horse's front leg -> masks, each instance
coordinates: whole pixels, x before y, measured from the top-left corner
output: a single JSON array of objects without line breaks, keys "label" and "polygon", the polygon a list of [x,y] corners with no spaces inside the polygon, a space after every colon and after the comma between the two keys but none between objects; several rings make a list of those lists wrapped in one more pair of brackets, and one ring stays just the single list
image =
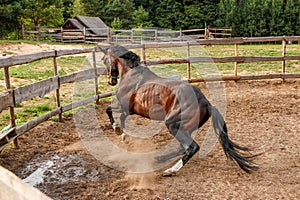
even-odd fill
[{"label": "horse's front leg", "polygon": [[109,118],[111,125],[113,129],[116,134],[121,135],[122,139],[122,142],[124,142],[126,137],[125,124],[126,117],[129,116],[123,112],[121,113],[120,118],[121,127],[118,126],[114,119],[113,114],[113,110],[111,106],[108,106],[106,110],[106,112]]},{"label": "horse's front leg", "polygon": [[113,115],[112,108],[113,107],[109,106],[106,108],[106,112],[108,116],[112,127],[115,133],[120,134],[121,134],[121,128],[117,126],[117,125],[115,121]]}]

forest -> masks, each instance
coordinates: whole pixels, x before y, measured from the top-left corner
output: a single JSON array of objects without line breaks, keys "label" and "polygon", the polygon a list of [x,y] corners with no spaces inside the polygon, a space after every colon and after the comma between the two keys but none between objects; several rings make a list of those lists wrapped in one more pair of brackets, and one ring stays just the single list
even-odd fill
[{"label": "forest", "polygon": [[177,30],[184,30],[198,28],[203,28],[206,26],[221,26],[232,27],[234,37],[282,36],[283,35],[300,35],[300,0],[162,0],[158,1],[152,0],[0,0],[0,39],[18,39],[22,25],[29,26],[60,27],[66,19],[79,15],[100,17],[107,25],[113,29],[152,28],[157,28]]}]

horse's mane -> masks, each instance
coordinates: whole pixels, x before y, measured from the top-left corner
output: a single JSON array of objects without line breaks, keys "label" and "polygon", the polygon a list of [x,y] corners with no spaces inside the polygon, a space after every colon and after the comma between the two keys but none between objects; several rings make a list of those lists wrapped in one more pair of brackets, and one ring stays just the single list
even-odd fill
[{"label": "horse's mane", "polygon": [[119,57],[125,60],[126,64],[127,65],[131,68],[134,68],[140,65],[140,57],[136,54],[134,52],[130,51],[126,48],[124,46],[118,45],[114,45],[110,47],[111,51],[113,52],[115,56]]},{"label": "horse's mane", "polygon": [[128,51],[128,52],[120,56],[120,58],[124,58],[123,59],[130,62],[129,64],[127,61],[127,65],[128,64],[130,68],[134,68],[140,65],[140,57],[138,55],[131,51]]}]

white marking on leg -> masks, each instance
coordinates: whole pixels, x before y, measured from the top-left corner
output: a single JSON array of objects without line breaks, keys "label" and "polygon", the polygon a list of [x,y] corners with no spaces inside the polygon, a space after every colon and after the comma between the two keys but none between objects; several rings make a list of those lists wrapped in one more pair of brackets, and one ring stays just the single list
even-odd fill
[{"label": "white marking on leg", "polygon": [[125,129],[122,131],[121,139],[122,137],[122,141],[124,144],[125,140],[125,139],[127,135]]},{"label": "white marking on leg", "polygon": [[175,165],[168,169],[163,172],[163,176],[171,176],[175,174],[183,167],[183,162],[181,158]]},{"label": "white marking on leg", "polygon": [[122,142],[124,143],[125,142],[126,134],[124,133],[123,132],[121,138],[122,136]]},{"label": "white marking on leg", "polygon": [[114,130],[116,130],[117,126],[115,122],[112,124],[113,131]]}]

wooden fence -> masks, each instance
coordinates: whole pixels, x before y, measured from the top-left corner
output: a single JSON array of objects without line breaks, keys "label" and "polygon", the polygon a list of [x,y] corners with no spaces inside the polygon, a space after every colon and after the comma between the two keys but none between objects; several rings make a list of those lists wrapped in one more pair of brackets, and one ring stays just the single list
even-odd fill
[{"label": "wooden fence", "polygon": [[[0,151],[13,140],[17,146],[16,138],[39,124],[56,115],[61,119],[62,113],[86,104],[99,101],[99,99],[113,95],[113,93],[99,94],[98,83],[98,76],[106,72],[104,68],[96,66],[96,59],[95,54],[99,51],[99,47],[67,50],[58,50],[22,55],[17,55],[6,58],[0,59],[0,69],[4,69],[6,88],[6,92],[0,94],[0,112],[5,109],[9,108],[10,114],[10,128],[4,131],[0,135]],[[187,63],[187,76],[189,82],[218,81],[237,80],[248,80],[267,79],[280,78],[284,79],[289,78],[300,78],[300,74],[286,74],[286,61],[291,60],[300,60],[300,55],[294,56],[286,56],[286,47],[287,41],[300,41],[300,36],[292,36],[288,37],[245,38],[220,39],[208,40],[203,40],[196,42],[184,42],[152,43],[123,45],[130,49],[141,49],[142,61],[146,66],[164,64]],[[9,71],[9,67],[28,63],[45,58],[53,58],[53,77],[17,88],[12,89],[10,81]],[[42,97],[52,91],[56,91],[56,100],[57,108],[46,114],[21,125],[16,127],[16,120],[14,112],[16,104],[38,96]],[[61,106],[60,99],[60,87],[64,84],[86,80],[93,79],[95,84],[95,94],[83,100],[79,100],[65,106]],[[62,76],[58,74],[57,64],[56,59],[61,56],[77,54],[83,53],[92,53],[93,57],[93,68]],[[235,70],[233,75],[229,76],[206,78],[201,78],[191,79],[191,74],[190,64],[199,62],[202,63],[209,63],[213,62],[218,63],[234,63]],[[238,52],[238,45],[243,43],[266,42],[282,42],[282,56],[241,56]],[[266,61],[275,61],[282,62],[282,72],[279,74],[273,74],[242,76],[238,75],[238,64],[242,63],[263,62]],[[201,56],[195,57],[191,57],[189,53],[191,46],[204,45],[217,45],[219,44],[230,44],[234,45],[235,52],[235,56],[231,57],[207,57]],[[150,48],[168,48],[172,47],[187,47],[187,58],[180,58],[157,60],[146,60],[146,51]]]},{"label": "wooden fence", "polygon": [[[232,27],[210,27],[203,29],[179,30],[154,29],[142,29],[120,30],[113,30],[109,28],[93,28],[73,29],[54,28],[36,27],[26,27],[22,26],[22,39],[44,40],[42,38],[50,38],[54,41],[65,42],[78,42],[93,43],[102,42],[125,43],[131,43],[154,42],[186,41],[202,39],[215,38],[222,37],[220,38],[228,37],[232,36]],[[103,32],[101,35],[91,34],[91,31]]]},{"label": "wooden fence", "polygon": [[51,200],[51,198],[47,196],[37,189],[21,180],[21,179],[11,172],[4,168],[0,166],[0,178],[1,176],[0,183],[1,187],[0,188],[0,199],[3,200]]},{"label": "wooden fence", "polygon": [[55,38],[60,36],[60,32],[61,28],[49,28],[37,26],[22,26],[21,33],[22,34],[21,36],[22,40],[26,40],[24,39],[31,40],[35,40],[40,41],[38,40],[43,40],[48,37],[51,38]]}]

